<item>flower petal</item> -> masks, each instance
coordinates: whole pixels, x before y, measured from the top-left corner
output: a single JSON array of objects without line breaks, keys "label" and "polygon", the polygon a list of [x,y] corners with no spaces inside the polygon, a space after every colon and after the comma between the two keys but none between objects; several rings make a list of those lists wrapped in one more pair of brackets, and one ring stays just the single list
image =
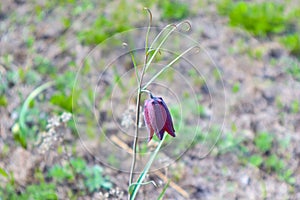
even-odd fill
[{"label": "flower petal", "polygon": [[163,128],[161,131],[157,133],[158,138],[159,138],[161,141],[164,135],[165,130]]},{"label": "flower petal", "polygon": [[151,100],[146,100],[144,108],[144,118],[147,129],[149,133],[149,137],[148,140],[149,142],[152,138],[154,134],[154,130],[151,124],[151,119],[149,113],[149,108],[150,110],[149,104],[151,104]]},{"label": "flower petal", "polygon": [[175,134],[175,130],[173,124],[172,118],[168,108],[167,106],[161,97],[159,99],[161,100],[159,101],[162,106],[164,107],[166,114],[166,121],[164,126],[164,130],[168,132],[171,136],[175,137],[176,136]]},{"label": "flower petal", "polygon": [[154,118],[151,120],[154,131],[158,134],[163,130],[164,132],[164,128],[167,118],[166,110],[164,108],[157,100],[154,100],[152,103],[152,110],[153,112],[149,115]]}]

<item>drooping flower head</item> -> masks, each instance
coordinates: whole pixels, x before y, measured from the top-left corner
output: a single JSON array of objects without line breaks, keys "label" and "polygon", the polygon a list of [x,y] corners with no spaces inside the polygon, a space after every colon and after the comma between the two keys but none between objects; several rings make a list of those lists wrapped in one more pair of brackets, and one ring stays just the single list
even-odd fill
[{"label": "drooping flower head", "polygon": [[154,132],[155,132],[159,139],[162,140],[165,131],[167,131],[171,136],[175,137],[175,130],[173,124],[171,115],[167,106],[161,97],[154,97],[151,93],[150,96],[152,98],[145,101],[144,111],[144,115],[145,123],[147,127],[149,134],[148,142],[149,141],[153,138]]}]

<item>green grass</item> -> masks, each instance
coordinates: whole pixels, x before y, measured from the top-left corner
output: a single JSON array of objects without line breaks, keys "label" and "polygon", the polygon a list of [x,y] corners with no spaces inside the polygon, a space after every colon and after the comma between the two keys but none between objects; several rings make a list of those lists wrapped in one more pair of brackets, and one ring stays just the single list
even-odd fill
[{"label": "green grass", "polygon": [[235,93],[239,92],[240,88],[240,83],[239,82],[235,82],[232,87],[232,92]]},{"label": "green grass", "polygon": [[288,65],[286,67],[286,72],[292,76],[296,81],[300,81],[300,66],[299,62],[298,62],[294,59],[289,59],[288,61]]},{"label": "green grass", "polygon": [[293,102],[292,100],[291,107],[291,111],[293,114],[297,114],[299,111],[299,101],[298,100],[294,100]]},{"label": "green grass", "polygon": [[239,1],[223,0],[218,3],[218,10],[220,14],[229,16],[229,23],[233,26],[237,26],[241,27],[245,29],[256,36],[261,36],[263,37],[275,33],[281,33],[285,31],[288,27],[288,20],[284,13],[284,6],[280,4],[272,2],[266,2],[258,3]]},{"label": "green grass", "polygon": [[102,42],[115,34],[134,28],[128,19],[129,18],[131,18],[131,14],[133,14],[129,12],[133,12],[137,11],[136,5],[133,4],[123,0],[121,0],[110,15],[109,16],[105,15],[99,15],[94,21],[91,27],[81,31],[79,31],[77,35],[79,40],[84,44],[89,45],[96,45]]},{"label": "green grass", "polygon": [[181,2],[178,0],[170,0],[172,1],[166,0],[162,0],[158,2],[158,5],[161,10],[161,16],[162,20],[166,20],[170,21],[175,20],[180,20],[184,19],[188,17],[190,12],[188,5],[188,4]]},{"label": "green grass", "polygon": [[8,104],[7,99],[5,95],[1,95],[0,98],[0,107],[6,107],[7,105]]},{"label": "green grass", "polygon": [[24,190],[22,192],[18,192],[16,188],[15,184],[9,183],[7,183],[5,187],[1,188],[0,189],[0,198],[13,200],[17,200],[40,199],[57,200],[58,196],[56,192],[56,188],[55,184],[47,183],[41,182],[43,183],[37,184],[26,185]]},{"label": "green grass", "polygon": [[104,175],[103,170],[103,168],[98,165],[90,166],[87,165],[86,161],[81,158],[75,158],[70,160],[70,163],[66,164],[62,166],[58,165],[55,165],[51,168],[50,169],[48,173],[48,177],[53,179],[55,181],[53,182],[61,183],[70,182],[76,185],[76,182],[81,181],[79,180],[83,181],[85,189],[89,192],[91,193],[96,191],[100,189],[101,188],[107,190],[111,188],[112,187],[112,183],[110,182],[108,177]]},{"label": "green grass", "polygon": [[243,146],[244,145],[243,143],[245,140],[246,139],[242,133],[232,131],[228,131],[223,134],[217,144],[217,150],[220,155],[227,153],[232,152],[238,153],[239,155],[244,153]]},{"label": "green grass", "polygon": [[[299,56],[300,54],[300,38],[299,33],[300,29],[299,16],[299,12],[300,8],[296,6],[296,7],[287,13],[286,9],[286,5],[274,2],[269,2],[267,1],[259,3],[255,2],[237,1],[229,0],[222,0],[217,3],[217,7],[219,14],[224,16],[228,16],[230,25],[235,27],[239,27],[244,29],[255,36],[259,37],[264,38],[268,36],[270,37],[279,36],[278,39],[290,52],[292,55]],[[251,56],[261,57],[254,52]]]},{"label": "green grass", "polygon": [[116,23],[105,16],[99,16],[95,21],[91,27],[78,33],[78,37],[81,42],[88,45],[96,45],[107,39],[113,35],[117,33],[125,31],[131,28],[132,27],[128,24],[124,24]]},{"label": "green grass", "polygon": [[[293,176],[294,172],[288,168],[288,160],[281,155],[285,150],[288,145],[290,140],[287,139],[279,141],[274,135],[268,132],[261,132],[257,133],[253,141],[249,143],[249,140],[245,138],[242,133],[236,132],[225,132],[221,138],[218,142],[216,147],[218,155],[233,153],[237,155],[241,163],[242,164],[246,165],[250,164],[271,175],[275,175],[280,180],[292,185],[295,183],[295,179]],[[280,145],[280,148],[277,147]]]},{"label": "green grass", "polygon": [[42,56],[36,56],[34,59],[34,64],[33,64],[35,69],[39,74],[44,75],[48,75],[53,76],[57,75],[57,67],[56,67],[52,64],[50,60]]},{"label": "green grass", "polygon": [[[273,135],[267,132],[262,132],[258,134],[257,134],[254,140],[254,144],[256,148],[256,151],[252,152],[252,155],[248,158],[248,162],[253,165],[265,171],[270,174],[271,174],[275,173],[279,179],[288,183],[289,184],[293,184],[295,183],[295,179],[293,176],[293,172],[289,169],[288,168],[287,164],[287,160],[286,160],[280,156],[279,157],[280,152],[278,148],[276,148],[282,141],[277,140]],[[283,147],[285,148],[289,145],[284,143]]]},{"label": "green grass", "polygon": [[264,153],[271,150],[273,139],[273,135],[269,134],[271,133],[266,132],[262,132],[260,133],[255,137],[254,142],[256,147],[260,152]]},{"label": "green grass", "polygon": [[299,32],[291,34],[284,35],[286,36],[281,37],[280,41],[292,54],[300,56],[300,36]]}]

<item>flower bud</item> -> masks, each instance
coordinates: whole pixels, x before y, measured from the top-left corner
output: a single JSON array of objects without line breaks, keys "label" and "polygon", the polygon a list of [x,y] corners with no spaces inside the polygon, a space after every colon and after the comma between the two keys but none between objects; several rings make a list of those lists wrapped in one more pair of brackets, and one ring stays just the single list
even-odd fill
[{"label": "flower bud", "polygon": [[155,132],[159,139],[162,140],[165,131],[167,131],[171,136],[175,137],[175,129],[174,129],[171,115],[167,106],[161,97],[153,97],[151,93],[150,96],[152,98],[145,101],[144,111],[144,115],[145,123],[147,127],[149,134],[148,142],[149,141],[153,138],[154,132]]}]

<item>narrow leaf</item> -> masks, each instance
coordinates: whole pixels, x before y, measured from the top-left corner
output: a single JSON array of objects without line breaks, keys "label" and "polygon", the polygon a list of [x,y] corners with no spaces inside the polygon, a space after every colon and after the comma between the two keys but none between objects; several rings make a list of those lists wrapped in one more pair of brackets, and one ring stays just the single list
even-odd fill
[{"label": "narrow leaf", "polygon": [[158,198],[158,200],[162,200],[165,194],[166,190],[169,186],[170,181],[170,179],[164,187]]},{"label": "narrow leaf", "polygon": [[165,134],[163,138],[158,145],[150,158],[144,169],[140,175],[137,182],[139,184],[134,185],[134,187],[131,197],[130,195],[130,200],[136,199],[135,198],[136,196],[141,184],[139,183],[142,183],[146,176],[150,168],[158,153],[164,141],[167,136],[167,134]]},{"label": "narrow leaf", "polygon": [[9,174],[7,173],[5,169],[1,168],[0,169],[0,173],[3,177],[8,178],[9,178]]},{"label": "narrow leaf", "polygon": [[153,181],[147,181],[149,182],[141,183],[132,183],[129,187],[128,191],[130,195],[132,194],[134,190],[136,185],[145,185],[152,184],[156,187],[157,187],[156,183]]}]

